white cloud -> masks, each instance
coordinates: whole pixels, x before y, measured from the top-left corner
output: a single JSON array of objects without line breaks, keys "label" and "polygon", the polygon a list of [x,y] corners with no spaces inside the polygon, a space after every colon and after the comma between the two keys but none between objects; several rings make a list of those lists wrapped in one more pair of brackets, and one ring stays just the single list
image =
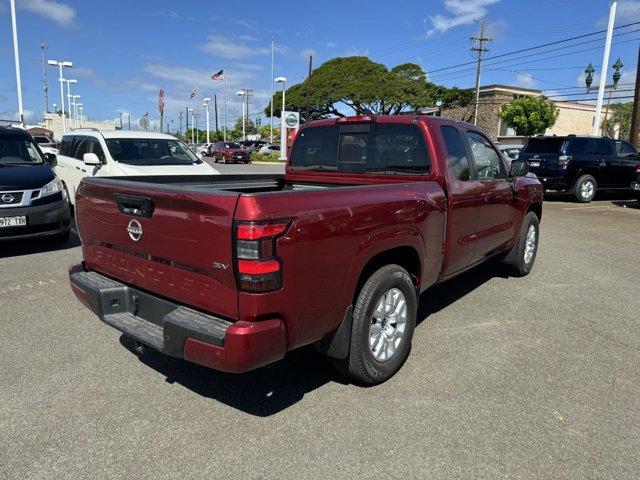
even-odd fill
[{"label": "white cloud", "polygon": [[331,41],[320,41],[318,43],[326,48],[335,48],[338,46],[337,42]]},{"label": "white cloud", "polygon": [[65,27],[71,26],[76,15],[75,9],[69,5],[64,3],[58,2],[54,0],[19,0],[17,3],[17,7],[31,12],[49,19],[58,24]]},{"label": "white cloud", "polygon": [[[205,51],[223,58],[230,59],[241,59],[258,56],[271,54],[271,47],[268,45],[262,46],[258,46],[249,43],[246,39],[241,43],[233,42],[230,38],[221,36],[209,36],[206,43],[200,47]],[[289,48],[276,44],[275,51],[281,53],[287,53]]]},{"label": "white cloud", "polygon": [[[622,0],[618,2],[616,13],[616,25],[620,25],[621,23],[627,23],[638,20],[640,16],[640,0]],[[598,26],[603,29],[607,28],[609,15],[607,14],[598,20]]]},{"label": "white cloud", "polygon": [[484,17],[488,12],[487,7],[499,2],[501,0],[444,0],[444,8],[448,11],[448,15],[439,14],[427,17],[433,27],[426,33],[429,35],[445,32],[453,28],[464,25],[469,25],[476,19]]},{"label": "white cloud", "polygon": [[301,51],[299,55],[302,59],[308,60],[309,56],[313,56],[317,61],[318,56],[318,52],[314,49],[310,48],[306,48]]},{"label": "white cloud", "polygon": [[536,80],[526,73],[518,73],[516,79],[516,85],[526,88],[534,88],[536,85]]}]

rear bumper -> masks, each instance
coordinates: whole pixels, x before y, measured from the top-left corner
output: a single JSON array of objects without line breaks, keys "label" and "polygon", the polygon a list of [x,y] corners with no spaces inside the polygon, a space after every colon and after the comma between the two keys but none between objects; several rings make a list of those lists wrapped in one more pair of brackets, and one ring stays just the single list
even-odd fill
[{"label": "rear bumper", "polygon": [[71,288],[78,299],[104,322],[148,346],[167,355],[180,358],[221,371],[237,373],[248,371],[273,362],[283,358],[286,351],[286,334],[284,324],[281,319],[269,319],[258,322],[230,321],[196,311],[121,283],[92,271],[85,271],[82,264],[75,264],[69,270]]},{"label": "rear bumper", "polygon": [[16,227],[0,229],[0,241],[7,240],[14,240],[56,235],[69,231],[70,227],[70,212],[68,200],[65,199],[42,205],[0,209],[0,216],[27,216],[27,226],[23,227]]}]

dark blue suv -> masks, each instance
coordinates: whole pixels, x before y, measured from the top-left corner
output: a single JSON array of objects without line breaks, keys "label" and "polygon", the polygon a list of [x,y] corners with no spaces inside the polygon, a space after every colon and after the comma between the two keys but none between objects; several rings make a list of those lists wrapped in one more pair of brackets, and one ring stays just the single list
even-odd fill
[{"label": "dark blue suv", "polygon": [[609,190],[623,189],[628,191],[635,178],[640,162],[637,149],[630,142],[603,137],[589,137],[569,135],[567,136],[540,136],[531,138],[522,150],[519,159],[529,163],[529,170],[537,175],[546,190],[566,191],[572,193],[578,202],[590,202],[598,189]]},{"label": "dark blue suv", "polygon": [[11,240],[45,236],[58,241],[66,241],[70,233],[70,209],[66,191],[62,182],[50,168],[56,164],[56,156],[52,154],[43,154],[32,137],[26,131],[16,128],[0,127],[0,240]]}]

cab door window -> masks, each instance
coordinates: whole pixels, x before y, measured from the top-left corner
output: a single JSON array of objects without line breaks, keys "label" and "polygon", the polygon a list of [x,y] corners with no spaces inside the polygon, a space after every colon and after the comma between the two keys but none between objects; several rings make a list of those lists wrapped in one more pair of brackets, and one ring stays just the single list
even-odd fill
[{"label": "cab door window", "polygon": [[84,154],[89,152],[90,143],[88,138],[80,137],[76,137],[76,141],[74,142],[73,149],[73,157],[78,160],[83,161]]},{"label": "cab door window", "polygon": [[441,126],[441,133],[444,140],[447,153],[447,163],[453,177],[461,181],[467,181],[472,179],[473,175],[465,146],[459,132],[456,128],[449,126]]},{"label": "cab door window", "polygon": [[619,140],[615,142],[615,149],[618,157],[622,157],[637,158],[637,151],[633,145],[628,142]]},{"label": "cab door window", "polygon": [[106,161],[104,152],[98,140],[94,138],[90,138],[92,139],[88,139],[89,145],[89,152],[92,153],[96,154],[96,155],[103,164]]},{"label": "cab door window", "polygon": [[500,156],[486,137],[476,132],[471,131],[467,131],[467,139],[472,156],[475,164],[478,179],[506,179],[506,172],[502,162]]}]

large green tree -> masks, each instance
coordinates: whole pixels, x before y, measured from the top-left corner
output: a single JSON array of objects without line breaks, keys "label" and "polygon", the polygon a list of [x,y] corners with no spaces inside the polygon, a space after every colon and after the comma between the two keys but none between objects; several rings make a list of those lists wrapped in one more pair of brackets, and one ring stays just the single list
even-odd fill
[{"label": "large green tree", "polygon": [[[257,127],[255,123],[252,119],[248,118],[249,119],[245,119],[245,130],[247,135],[254,134],[258,132]],[[242,116],[236,119],[234,126],[234,130],[242,132]]]},{"label": "large green tree", "polygon": [[[396,114],[425,107],[434,107],[437,100],[441,100],[445,107],[467,105],[472,99],[472,92],[455,89],[448,89],[429,82],[425,73],[420,66],[412,63],[401,64],[390,69],[363,56],[337,57],[326,62],[311,73],[311,94],[307,96],[309,78],[290,87],[286,92],[286,109],[300,112],[305,115],[308,98],[309,102],[310,120],[332,116],[344,117],[344,111],[350,111],[354,114]],[[273,98],[274,115],[279,117],[282,103],[282,92],[277,92]],[[265,108],[265,115],[270,115],[270,105]]]},{"label": "large green tree", "polygon": [[619,138],[628,141],[630,137],[631,124],[633,111],[633,102],[624,103],[614,104],[609,107],[610,112],[605,123],[603,120],[603,129],[610,137],[615,137],[615,131],[619,125]]},{"label": "large green tree", "polygon": [[531,136],[544,133],[546,129],[552,127],[555,123],[559,114],[559,110],[554,103],[543,97],[528,96],[521,98],[515,99],[508,104],[502,106],[499,113],[500,117],[511,127],[515,129],[517,135],[526,136]]}]

